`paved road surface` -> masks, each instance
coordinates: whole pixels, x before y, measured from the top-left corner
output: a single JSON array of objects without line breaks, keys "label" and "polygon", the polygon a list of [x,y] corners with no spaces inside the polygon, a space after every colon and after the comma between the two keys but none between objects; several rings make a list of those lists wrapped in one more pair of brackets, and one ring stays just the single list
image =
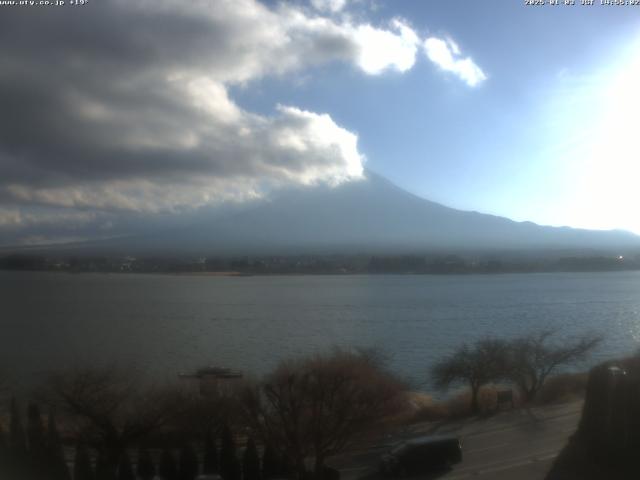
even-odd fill
[{"label": "paved road surface", "polygon": [[[559,452],[566,444],[569,437],[576,429],[582,406],[582,401],[568,404],[527,410],[519,409],[500,413],[488,419],[477,419],[442,425],[428,423],[416,425],[395,437],[393,441],[429,433],[456,433],[463,441],[463,461],[447,473],[432,477],[444,480],[475,478],[498,480],[504,479],[535,480],[543,479]],[[381,444],[335,459],[332,463],[341,470],[342,480],[371,479],[376,478],[379,456],[389,447]]]}]

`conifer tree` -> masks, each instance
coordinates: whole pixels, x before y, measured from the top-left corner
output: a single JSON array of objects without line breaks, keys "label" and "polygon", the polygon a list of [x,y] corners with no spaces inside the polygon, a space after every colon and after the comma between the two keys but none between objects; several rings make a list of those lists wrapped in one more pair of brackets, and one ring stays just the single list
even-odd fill
[{"label": "conifer tree", "polygon": [[232,433],[228,425],[225,425],[222,431],[221,440],[220,463],[220,473],[223,479],[224,480],[237,480],[239,470],[239,463],[236,454],[236,449]]},{"label": "conifer tree", "polygon": [[4,430],[1,422],[0,424],[0,459],[1,457],[2,459],[6,452],[7,445]]},{"label": "conifer tree", "polygon": [[142,480],[151,480],[155,477],[156,471],[155,466],[152,458],[149,452],[146,448],[139,449],[138,456],[137,473],[138,477]]},{"label": "conifer tree", "polygon": [[98,456],[96,462],[95,474],[96,480],[116,480],[116,473],[113,465],[109,462],[107,453],[103,447],[99,451]]},{"label": "conifer tree", "polygon": [[269,443],[267,444],[264,449],[262,461],[262,478],[265,480],[269,480],[278,477],[280,474],[280,469],[278,460],[278,456],[276,452]]},{"label": "conifer tree", "polygon": [[7,449],[7,468],[11,477],[19,477],[29,475],[28,468],[28,462],[25,433],[19,407],[15,398],[12,398],[10,405],[10,416],[9,435]]},{"label": "conifer tree", "polygon": [[44,428],[39,408],[36,404],[30,403],[27,409],[27,426],[26,433],[28,449],[28,455],[30,466],[30,471],[34,477],[41,477],[48,474],[48,470],[47,453]]},{"label": "conifer tree", "polygon": [[236,458],[234,462],[232,464],[231,476],[231,480],[242,480],[242,471],[241,462]]},{"label": "conifer tree", "polygon": [[26,445],[25,434],[19,409],[16,399],[12,397],[10,407],[10,420],[9,443],[9,448],[11,455],[15,458],[24,457],[26,450]]},{"label": "conifer tree", "polygon": [[51,410],[48,417],[47,432],[47,440],[46,444],[47,452],[47,462],[50,473],[50,478],[53,480],[70,480],[70,475],[68,467],[65,460],[63,447],[58,430],[54,412]]},{"label": "conifer tree", "polygon": [[94,474],[88,449],[83,444],[78,444],[76,447],[74,459],[74,470],[73,480],[95,480]]},{"label": "conifer tree", "polygon": [[159,476],[164,480],[178,480],[178,472],[175,460],[173,455],[169,449],[164,449],[161,455],[158,471]]},{"label": "conifer tree", "polygon": [[8,463],[9,456],[7,449],[7,443],[5,435],[4,430],[0,422],[0,478],[9,478]]},{"label": "conifer tree", "polygon": [[194,449],[189,443],[181,449],[179,460],[179,480],[194,480],[198,473],[198,459],[197,454]]},{"label": "conifer tree", "polygon": [[278,476],[281,478],[293,478],[295,469],[293,468],[291,460],[287,456],[284,452],[279,456],[278,463]]},{"label": "conifer tree", "polygon": [[204,449],[203,470],[203,474],[214,474],[219,472],[219,467],[217,447],[215,439],[210,430],[205,437]]},{"label": "conifer tree", "polygon": [[260,460],[255,442],[252,438],[249,438],[248,442],[243,455],[242,467],[243,475],[243,480],[261,480],[260,469]]},{"label": "conifer tree", "polygon": [[120,457],[118,468],[117,480],[135,480],[135,476],[133,470],[130,459],[126,451],[125,450]]},{"label": "conifer tree", "polygon": [[39,408],[36,404],[30,403],[27,410],[27,441],[30,453],[33,455],[40,455],[44,453],[45,449],[45,436],[43,423]]}]

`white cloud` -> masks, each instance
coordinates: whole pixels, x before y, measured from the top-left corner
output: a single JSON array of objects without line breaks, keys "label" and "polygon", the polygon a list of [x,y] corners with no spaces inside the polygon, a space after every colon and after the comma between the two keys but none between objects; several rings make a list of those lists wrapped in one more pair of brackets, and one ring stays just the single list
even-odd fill
[{"label": "white cloud", "polygon": [[391,24],[392,30],[383,30],[374,28],[369,25],[362,25],[356,28],[355,36],[359,49],[357,62],[361,69],[370,74],[378,74],[385,70],[390,68],[401,72],[405,72],[414,66],[419,39],[416,33],[400,19],[394,19]]},{"label": "white cloud", "polygon": [[67,212],[22,212],[16,208],[6,208],[0,207],[0,229],[18,228],[27,226],[42,225],[47,225],[64,223],[71,224],[87,223],[95,220],[96,216],[94,213],[77,211]]},{"label": "white cloud", "polygon": [[347,0],[310,0],[313,7],[320,11],[328,11],[334,13],[342,11],[346,7]]},{"label": "white cloud", "polygon": [[472,57],[460,58],[461,52],[457,44],[451,39],[442,39],[435,37],[430,37],[425,40],[423,45],[425,50],[426,56],[439,67],[444,70],[453,73],[470,86],[473,87],[484,81],[487,77],[480,67],[473,62]]},{"label": "white cloud", "polygon": [[357,150],[357,135],[339,126],[326,114],[321,115],[289,106],[277,106],[280,116],[274,121],[269,133],[271,139],[269,143],[277,148],[280,158],[288,156],[309,155],[327,158],[336,157],[342,159],[342,163],[330,165],[318,162],[314,168],[301,170],[295,177],[297,183],[310,184],[323,181],[333,185],[362,177],[364,157]]}]

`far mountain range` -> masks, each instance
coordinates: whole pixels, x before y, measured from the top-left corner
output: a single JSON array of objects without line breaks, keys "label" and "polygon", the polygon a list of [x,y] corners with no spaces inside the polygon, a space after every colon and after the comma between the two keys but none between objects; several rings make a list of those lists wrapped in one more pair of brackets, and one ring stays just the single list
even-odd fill
[{"label": "far mountain range", "polygon": [[376,174],[368,171],[364,180],[345,183],[336,187],[320,186],[291,189],[275,193],[267,199],[224,213],[204,210],[180,226],[144,234],[69,246],[61,248],[114,254],[221,255],[248,254],[419,253],[500,251],[505,252],[547,251],[610,253],[640,252],[640,236],[621,230],[600,231],[560,227],[541,226],[530,222],[518,222],[502,217],[450,208],[409,193]]}]

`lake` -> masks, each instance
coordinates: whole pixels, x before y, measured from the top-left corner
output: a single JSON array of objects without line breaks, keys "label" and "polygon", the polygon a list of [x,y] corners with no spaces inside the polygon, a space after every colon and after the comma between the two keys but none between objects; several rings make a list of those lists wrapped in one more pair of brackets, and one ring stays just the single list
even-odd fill
[{"label": "lake", "polygon": [[636,351],[640,343],[640,272],[527,274],[438,276],[424,275],[290,276],[224,277],[206,276],[122,274],[81,274],[1,271],[0,276],[0,369],[21,385],[32,382],[52,369],[117,361],[120,365],[133,365],[157,377],[175,378],[176,373],[209,364],[230,367],[260,376],[285,357],[341,346],[379,347],[391,355],[391,366],[417,384],[425,381],[429,366],[463,341],[470,342],[487,335],[510,337],[541,328],[558,328],[560,336],[574,336],[587,331],[602,332],[607,336],[591,362]]}]

